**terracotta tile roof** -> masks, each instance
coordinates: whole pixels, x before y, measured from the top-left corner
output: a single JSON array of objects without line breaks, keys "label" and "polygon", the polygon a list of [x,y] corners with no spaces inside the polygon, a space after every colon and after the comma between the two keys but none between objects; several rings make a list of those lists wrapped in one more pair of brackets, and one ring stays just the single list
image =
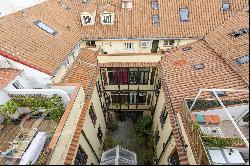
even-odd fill
[{"label": "terracotta tile roof", "polygon": [[[182,134],[178,132],[178,128],[174,114],[180,111],[182,102],[186,98],[195,98],[200,88],[204,88],[243,89],[247,89],[248,87],[247,83],[243,79],[230,65],[225,62],[213,48],[211,48],[209,44],[203,40],[200,40],[189,45],[175,48],[169,53],[165,55],[162,59],[160,68],[161,72],[161,77],[163,90],[165,95],[167,105],[171,111],[173,107],[174,112],[169,111],[170,119],[173,129],[174,137],[176,142],[178,154],[179,154],[181,163],[188,163],[187,155],[181,142]],[[196,70],[194,69],[194,65],[204,63],[204,69]],[[183,49],[188,47],[192,48],[187,51],[183,51]],[[243,96],[248,98],[248,94],[242,94]],[[230,94],[229,97],[237,97],[237,96]],[[205,95],[204,97],[209,97]]]},{"label": "terracotta tile roof", "polygon": [[[175,38],[198,37],[203,36],[242,9],[248,5],[248,0],[228,0],[231,8],[227,11],[223,13],[222,6],[222,0],[183,0],[179,1],[173,0],[158,0],[159,4],[159,9],[154,10],[151,6],[151,0],[133,0],[133,9],[121,9],[121,0],[92,0],[84,5],[81,0],[76,1],[78,15],[83,12],[88,12],[92,13],[96,11],[95,25],[82,26],[83,38],[88,39],[112,39],[135,38]],[[99,13],[105,11],[107,8],[113,8],[109,10],[115,12],[115,20],[113,25],[107,25],[103,26],[100,21],[100,17]],[[180,21],[179,8],[188,8],[189,21]],[[159,15],[160,24],[152,24],[152,15]]]},{"label": "terracotta tile roof", "polygon": [[64,164],[67,165],[71,165],[73,160],[74,155],[77,149],[77,146],[80,135],[87,112],[91,103],[92,94],[95,87],[95,82],[99,73],[99,68],[97,65],[97,57],[96,52],[86,49],[80,51],[80,53],[78,58],[74,63],[72,67],[65,77],[64,81],[62,82],[73,83],[81,83],[84,89],[84,90],[86,96],[83,108],[80,115],[80,119],[78,119],[77,126],[71,142],[69,150],[67,153],[66,159]]},{"label": "terracotta tile roof", "polygon": [[243,65],[238,65],[235,63],[235,59],[236,59],[243,56],[247,54],[249,54],[249,32],[248,33],[238,37],[234,37],[231,35],[234,31],[238,31],[238,30],[247,28],[248,30],[249,31],[249,16],[248,7],[241,12],[240,12],[233,17],[231,18],[223,24],[219,26],[213,31],[208,34],[205,38],[205,39],[210,45],[212,47],[224,58],[236,68],[249,82],[249,63],[241,64]]},{"label": "terracotta tile roof", "polygon": [[[51,75],[63,61],[65,58],[80,39],[79,27],[77,23],[77,16],[76,18],[71,10],[67,10],[63,8],[60,4],[58,0],[50,0],[43,3],[20,11],[0,18],[0,54],[16,61],[40,70],[46,73]],[[38,20],[40,20],[45,24],[59,33],[52,35],[43,30],[33,23]]]},{"label": "terracotta tile roof", "polygon": [[13,69],[7,68],[9,69],[4,68],[0,68],[0,90],[10,83],[13,79],[14,79],[22,72],[21,70]]},{"label": "terracotta tile roof", "polygon": [[72,86],[76,87],[73,93],[70,97],[70,102],[68,103],[64,113],[57,127],[53,137],[50,142],[49,146],[51,150],[50,156],[47,161],[47,165],[53,152],[55,148],[61,133],[63,130],[65,124],[67,120],[73,105],[74,105],[75,99],[77,96],[81,85],[80,83],[68,84],[70,83],[66,83],[64,84],[55,84],[53,85],[60,86]]}]

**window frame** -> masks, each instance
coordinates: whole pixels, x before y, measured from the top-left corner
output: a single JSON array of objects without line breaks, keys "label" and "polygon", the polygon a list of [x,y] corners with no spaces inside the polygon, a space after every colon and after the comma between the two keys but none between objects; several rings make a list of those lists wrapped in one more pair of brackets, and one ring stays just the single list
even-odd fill
[{"label": "window frame", "polygon": [[[35,25],[44,31],[48,33],[49,33],[49,34],[54,36],[58,34],[58,32],[46,24],[42,21],[40,20],[36,20],[34,23]],[[50,30],[54,32],[52,32],[48,31]],[[41,22],[42,25],[40,25]]]},{"label": "window frame", "polygon": [[124,46],[125,50],[133,50],[134,48],[134,43],[130,42],[131,43],[127,42],[123,44],[125,45]]},{"label": "window frame", "polygon": [[[86,165],[87,164],[88,156],[84,149],[83,149],[81,145],[78,146],[80,147],[78,147],[76,156],[74,162],[75,165]],[[80,161],[81,160],[83,161]]]},{"label": "window frame", "polygon": [[189,12],[188,8],[184,7],[183,8],[179,8],[180,20],[181,22],[185,22],[189,21]]}]

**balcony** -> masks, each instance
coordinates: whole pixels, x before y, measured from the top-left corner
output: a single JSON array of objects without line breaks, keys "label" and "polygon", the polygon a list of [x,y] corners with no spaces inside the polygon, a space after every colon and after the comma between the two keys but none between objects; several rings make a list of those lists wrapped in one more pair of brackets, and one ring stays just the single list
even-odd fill
[{"label": "balcony", "polygon": [[[195,160],[196,164],[203,165],[207,165],[222,164],[226,165],[233,164],[245,164],[249,162],[249,146],[248,142],[249,138],[249,122],[246,117],[249,116],[249,103],[248,99],[238,98],[232,97],[231,94],[226,98],[223,97],[223,100],[219,100],[208,98],[208,94],[205,94],[202,99],[197,99],[200,94],[194,99],[185,99],[182,105],[182,108],[180,113],[184,128],[187,134],[187,138]],[[232,93],[228,91],[227,93]],[[230,115],[226,114],[229,113]]]}]

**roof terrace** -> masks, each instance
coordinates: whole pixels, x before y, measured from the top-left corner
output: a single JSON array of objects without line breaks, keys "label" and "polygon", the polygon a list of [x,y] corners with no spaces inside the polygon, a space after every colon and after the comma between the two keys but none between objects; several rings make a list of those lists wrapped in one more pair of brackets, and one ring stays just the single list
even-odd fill
[{"label": "roof terrace", "polygon": [[195,99],[184,99],[181,117],[184,125],[184,129],[187,134],[187,138],[197,164],[207,165],[222,164],[228,165],[233,164],[247,164],[249,161],[249,118],[248,120],[249,112],[249,100],[245,96],[248,90],[213,89],[201,89]]},{"label": "roof terrace", "polygon": [[[49,90],[40,89],[31,91],[30,89],[14,90],[9,92],[9,96],[11,99],[0,107],[0,140],[1,138],[0,147],[0,165],[18,165],[35,164],[42,165],[46,164],[54,149],[54,144],[56,144],[61,133],[64,125],[71,111],[75,112],[72,107],[75,105],[83,105],[83,101],[79,100],[75,101],[80,88],[80,84],[55,84]],[[84,92],[82,89],[82,93],[84,97]]]}]

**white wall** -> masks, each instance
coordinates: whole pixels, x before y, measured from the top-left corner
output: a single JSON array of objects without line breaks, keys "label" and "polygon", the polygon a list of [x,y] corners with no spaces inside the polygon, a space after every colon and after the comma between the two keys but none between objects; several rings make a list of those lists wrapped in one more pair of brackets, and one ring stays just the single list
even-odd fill
[{"label": "white wall", "polygon": [[[12,68],[16,68],[20,70],[23,70],[22,74],[21,74],[26,80],[30,82],[30,84],[34,89],[34,85],[35,86],[42,88],[46,88],[47,86],[47,84],[51,84],[52,83],[51,78],[49,75],[34,69],[17,62],[14,61],[4,57],[0,55],[1,60],[3,58],[8,60],[11,64]],[[35,79],[36,83],[32,83],[30,80],[30,78]]]},{"label": "white wall", "polygon": [[0,105],[5,103],[6,102],[10,99],[8,95],[8,91],[12,89],[12,90],[16,88],[12,85],[12,84],[18,80],[18,81],[21,85],[23,88],[28,89],[26,88],[31,88],[30,84],[29,83],[26,79],[19,75],[20,76],[18,76],[14,79],[6,86],[2,89],[0,91]]},{"label": "white wall", "polygon": [[[152,46],[153,40],[105,40],[101,40],[99,41],[95,41],[96,45],[96,48],[92,48],[92,49],[97,51],[99,47],[100,48],[104,50],[102,51],[109,53],[107,54],[124,53],[151,53]],[[187,44],[198,40],[196,39],[192,39],[186,38],[188,39],[175,39],[175,43],[174,46],[178,46]],[[164,50],[172,47],[166,46],[164,44],[164,40],[159,40],[159,44],[158,45],[159,49],[163,49]],[[141,41],[150,41],[150,43],[147,48],[141,47]],[[133,43],[133,49],[125,49],[124,43]],[[86,41],[81,43],[84,46],[82,47],[86,47]]]}]

